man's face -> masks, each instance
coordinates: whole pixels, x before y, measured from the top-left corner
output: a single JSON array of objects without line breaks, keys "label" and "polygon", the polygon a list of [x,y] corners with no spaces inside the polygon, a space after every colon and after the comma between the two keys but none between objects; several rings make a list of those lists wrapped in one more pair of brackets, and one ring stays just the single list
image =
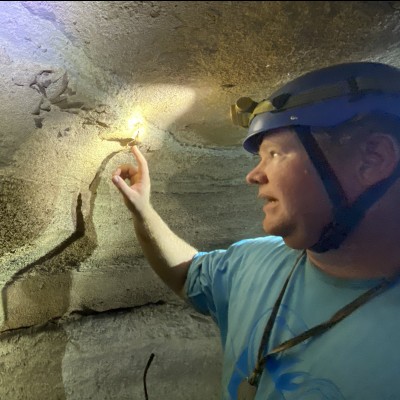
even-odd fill
[{"label": "man's face", "polygon": [[246,178],[248,183],[257,184],[259,188],[259,197],[265,201],[263,208],[265,215],[263,222],[263,227],[266,233],[277,236],[281,236],[289,247],[303,249],[312,246],[319,239],[322,229],[331,219],[331,204],[321,181],[300,141],[292,130],[284,128],[272,132],[265,136],[259,149],[259,164],[249,172]]}]

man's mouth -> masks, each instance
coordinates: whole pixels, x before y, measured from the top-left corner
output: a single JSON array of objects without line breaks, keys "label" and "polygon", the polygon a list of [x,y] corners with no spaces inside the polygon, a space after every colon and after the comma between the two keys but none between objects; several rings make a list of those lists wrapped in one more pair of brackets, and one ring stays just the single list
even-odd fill
[{"label": "man's mouth", "polygon": [[270,203],[274,203],[277,202],[277,199],[271,196],[265,195],[259,195],[258,197],[263,200],[268,204]]},{"label": "man's mouth", "polygon": [[267,204],[272,203],[276,203],[277,201],[277,199],[270,197],[266,197],[265,199]]},{"label": "man's mouth", "polygon": [[274,208],[277,205],[278,201],[276,198],[269,196],[263,195],[258,196],[264,201],[264,203],[263,210],[266,211],[266,210]]}]

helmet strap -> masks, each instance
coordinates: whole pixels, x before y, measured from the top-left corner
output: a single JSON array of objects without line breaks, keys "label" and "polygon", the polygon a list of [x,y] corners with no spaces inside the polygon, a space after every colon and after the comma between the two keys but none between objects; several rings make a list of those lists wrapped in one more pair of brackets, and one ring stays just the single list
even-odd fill
[{"label": "helmet strap", "polygon": [[348,205],[348,203],[346,195],[337,177],[316,140],[312,134],[309,126],[295,126],[294,128],[297,135],[308,155],[312,163],[319,174],[323,184],[331,201],[334,210],[338,210]]},{"label": "helmet strap", "polygon": [[323,228],[322,234],[316,244],[310,247],[310,250],[319,253],[338,248],[359,223],[364,216],[366,212],[376,201],[380,199],[397,179],[400,175],[400,163],[389,177],[379,182],[368,189],[359,196],[352,205],[348,205],[347,199],[343,189],[338,179],[314,137],[309,126],[295,126],[296,133],[318,173],[322,181],[332,203],[333,209],[333,220]]},{"label": "helmet strap", "polygon": [[325,226],[321,236],[318,242],[309,249],[311,250],[320,253],[333,249],[337,249],[350,233],[352,232],[362,219],[369,208],[386,193],[386,192],[398,178],[400,174],[400,162],[391,175],[387,178],[379,182],[362,193],[351,206],[345,207],[337,211],[332,222]]}]

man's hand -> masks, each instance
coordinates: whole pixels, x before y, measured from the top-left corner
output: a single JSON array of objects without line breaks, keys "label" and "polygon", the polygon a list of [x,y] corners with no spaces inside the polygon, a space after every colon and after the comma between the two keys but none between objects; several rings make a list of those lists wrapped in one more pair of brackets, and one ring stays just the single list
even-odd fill
[{"label": "man's hand", "polygon": [[[191,261],[197,252],[197,250],[184,241],[171,231],[167,225],[153,208],[150,203],[150,180],[147,161],[137,147],[133,146],[131,150],[137,162],[137,167],[130,164],[121,165],[113,174],[112,181],[122,194],[126,204],[129,209],[135,216],[133,219],[136,235],[145,256],[152,268],[165,283],[178,295],[185,299],[186,294],[184,290],[186,278]],[[129,180],[130,185],[124,181]]]},{"label": "man's hand", "polygon": [[[131,151],[135,158],[137,163],[137,167],[130,164],[124,164],[118,167],[116,171],[113,173],[112,180],[115,185],[123,195],[125,203],[131,212],[141,215],[150,205],[150,179],[147,161],[143,155],[136,146],[132,146]],[[124,180],[129,180],[130,185],[128,185]]]}]

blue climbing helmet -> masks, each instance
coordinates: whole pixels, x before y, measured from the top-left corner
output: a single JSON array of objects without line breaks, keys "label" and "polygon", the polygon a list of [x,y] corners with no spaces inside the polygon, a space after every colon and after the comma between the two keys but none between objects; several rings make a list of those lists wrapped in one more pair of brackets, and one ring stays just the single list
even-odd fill
[{"label": "blue climbing helmet", "polygon": [[320,238],[310,249],[317,252],[322,252],[338,248],[363,218],[366,212],[386,191],[400,175],[400,163],[391,176],[368,189],[352,204],[348,204],[344,191],[334,172],[312,134],[312,128],[331,128],[352,120],[357,117],[372,114],[390,114],[400,119],[400,69],[382,63],[366,62],[356,62],[335,65],[310,72],[290,81],[264,100],[257,102],[247,97],[242,97],[231,108],[231,117],[234,124],[248,128],[248,134],[243,143],[244,150],[257,154],[263,137],[275,128],[292,127],[299,138],[318,173],[330,198],[333,208],[333,220],[324,228]]}]

